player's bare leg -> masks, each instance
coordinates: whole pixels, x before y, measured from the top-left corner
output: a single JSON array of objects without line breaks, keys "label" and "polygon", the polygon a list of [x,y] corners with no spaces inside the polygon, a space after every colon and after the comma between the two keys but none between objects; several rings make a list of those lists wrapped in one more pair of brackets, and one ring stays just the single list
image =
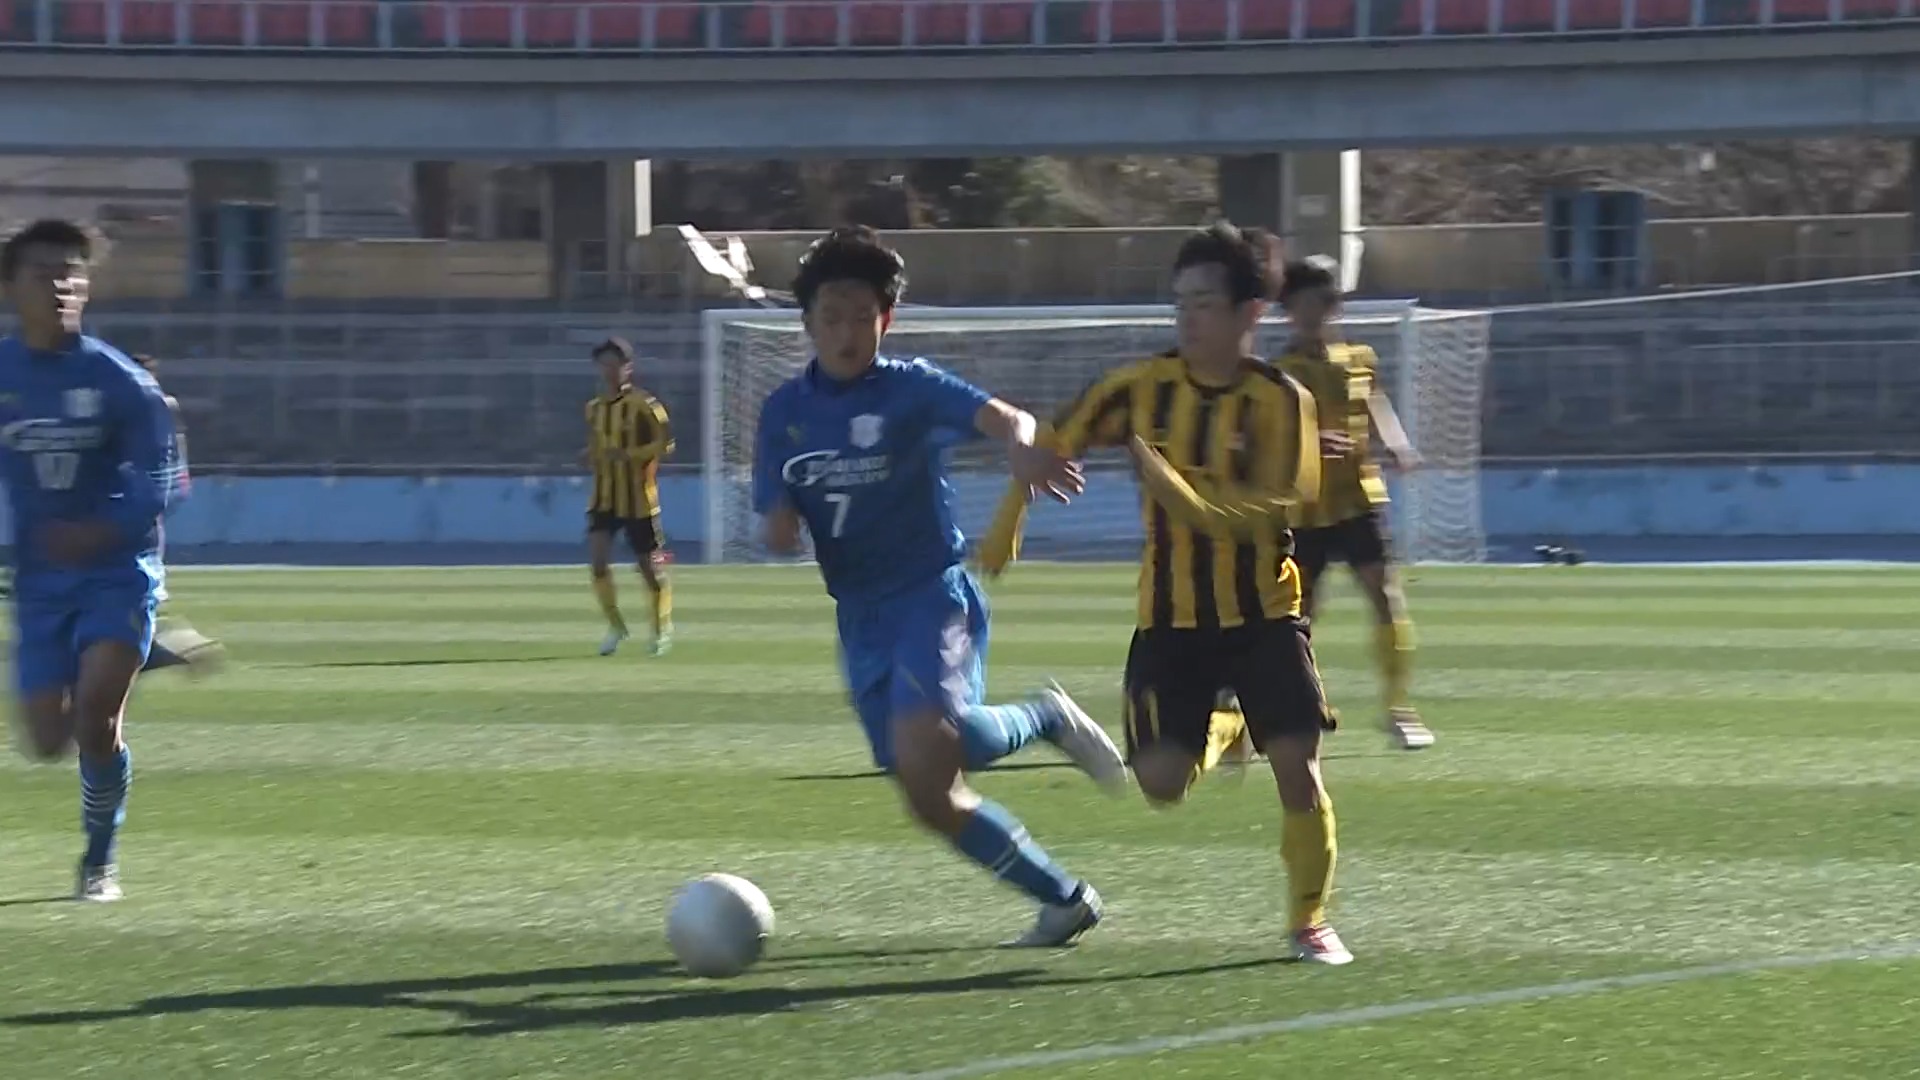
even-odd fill
[{"label": "player's bare leg", "polygon": [[1207,745],[1202,755],[1196,756],[1179,746],[1164,743],[1139,747],[1133,754],[1132,767],[1135,781],[1150,805],[1163,810],[1183,803],[1197,782],[1221,764],[1244,764],[1252,758],[1252,744],[1245,719],[1231,693],[1221,694],[1222,706],[1214,711],[1210,719]]},{"label": "player's bare leg", "polygon": [[601,656],[613,655],[630,634],[617,602],[617,589],[611,572],[611,558],[614,534],[606,531],[591,531],[587,537],[591,579],[594,593],[608,626],[599,650]]},{"label": "player's bare leg", "polygon": [[1401,749],[1418,750],[1432,746],[1436,739],[1410,702],[1411,668],[1414,648],[1413,625],[1406,613],[1404,596],[1391,564],[1380,562],[1353,567],[1354,576],[1371,605],[1375,623],[1375,649],[1380,666],[1385,707],[1385,730]]},{"label": "player's bare leg", "polygon": [[1327,921],[1326,903],[1331,891],[1337,851],[1333,806],[1322,781],[1319,760],[1320,733],[1270,737],[1265,748],[1283,809],[1282,857],[1287,869],[1291,902],[1289,925],[1293,955],[1301,961],[1331,965],[1349,964],[1354,959]]},{"label": "player's bare leg", "polygon": [[83,826],[87,835],[87,848],[79,864],[76,897],[84,901],[111,902],[122,898],[114,852],[117,834],[125,816],[126,797],[131,778],[131,759],[122,732],[126,704],[143,661],[141,650],[126,641],[96,641],[81,654],[78,678],[72,701],[74,740],[79,753],[83,796]]},{"label": "player's bare leg", "polygon": [[67,756],[74,748],[75,723],[70,689],[64,687],[34,693],[23,699],[18,710],[19,734],[19,748],[23,754],[36,761],[51,762]]},{"label": "player's bare leg", "polygon": [[649,592],[651,630],[650,653],[655,656],[663,655],[671,649],[673,632],[671,581],[663,553],[655,552],[640,557],[637,568]]},{"label": "player's bare leg", "polygon": [[1083,880],[1073,888],[1022,827],[1000,807],[983,799],[965,780],[966,753],[959,729],[936,708],[898,715],[892,724],[893,776],[912,818],[1009,883],[1030,893],[1051,880],[1062,903],[1043,903],[1033,928],[1012,944],[1030,947],[1055,947],[1067,944],[1100,922],[1102,906],[1097,892]]}]

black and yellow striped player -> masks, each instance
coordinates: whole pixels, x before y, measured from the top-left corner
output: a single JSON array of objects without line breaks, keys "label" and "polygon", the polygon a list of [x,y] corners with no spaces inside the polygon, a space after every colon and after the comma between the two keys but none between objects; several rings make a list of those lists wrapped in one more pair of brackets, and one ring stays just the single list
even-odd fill
[{"label": "black and yellow striped player", "polygon": [[[1143,490],[1145,545],[1140,568],[1137,619],[1125,671],[1125,735],[1133,775],[1147,798],[1159,806],[1177,803],[1245,728],[1267,754],[1283,805],[1282,855],[1291,887],[1290,927],[1295,956],[1318,963],[1343,964],[1353,959],[1325,919],[1336,855],[1335,822],[1318,764],[1319,741],[1331,715],[1301,612],[1300,578],[1291,556],[1290,515],[1319,484],[1319,438],[1314,399],[1298,383],[1251,354],[1253,333],[1269,296],[1266,268],[1254,242],[1225,223],[1188,238],[1173,267],[1179,348],[1172,352],[1123,366],[1100,379],[1056,418],[1051,434],[1062,457],[1077,458],[1092,446],[1129,446]],[[993,574],[1014,557],[1025,506],[1024,491],[1013,490],[980,550],[981,569]],[[1236,693],[1244,711],[1215,711],[1222,692]]]},{"label": "black and yellow striped player", "polygon": [[1314,259],[1286,264],[1279,297],[1290,317],[1293,333],[1286,353],[1276,361],[1281,370],[1308,388],[1318,404],[1323,458],[1319,496],[1304,509],[1295,531],[1295,561],[1300,570],[1304,611],[1311,619],[1316,611],[1316,584],[1331,561],[1345,562],[1371,604],[1375,619],[1374,649],[1382,680],[1386,731],[1404,750],[1431,747],[1435,737],[1411,705],[1410,688],[1414,633],[1393,561],[1385,517],[1388,491],[1371,449],[1375,437],[1396,466],[1404,470],[1417,466],[1417,457],[1378,379],[1377,356],[1367,345],[1341,342],[1335,327],[1342,299],[1331,260]]},{"label": "black and yellow striped player", "polygon": [[670,555],[660,519],[658,471],[661,460],[675,448],[667,411],[657,399],[633,385],[634,353],[628,342],[614,337],[596,346],[592,354],[604,382],[604,391],[587,402],[585,413],[588,435],[585,458],[592,471],[592,495],[587,514],[587,533],[594,593],[609,625],[600,650],[602,656],[614,653],[630,633],[618,605],[610,564],[615,534],[624,534],[651,597],[652,655],[662,655],[670,649],[672,634],[671,586],[666,566]]}]

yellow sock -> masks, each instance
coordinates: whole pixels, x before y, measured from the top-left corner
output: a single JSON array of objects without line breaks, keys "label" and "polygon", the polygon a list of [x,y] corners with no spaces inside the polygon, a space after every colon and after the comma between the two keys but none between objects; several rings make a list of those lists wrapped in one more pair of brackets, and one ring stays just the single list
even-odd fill
[{"label": "yellow sock", "polygon": [[1317,810],[1309,812],[1284,811],[1281,853],[1287,871],[1291,904],[1291,931],[1295,932],[1326,923],[1326,903],[1330,896],[1337,854],[1335,819],[1330,801],[1323,791]]},{"label": "yellow sock", "polygon": [[1410,620],[1401,619],[1388,624],[1376,624],[1375,633],[1376,659],[1380,669],[1384,697],[1388,710],[1405,708],[1410,705],[1411,674],[1414,649],[1414,628]]},{"label": "yellow sock", "polygon": [[1236,710],[1216,710],[1211,714],[1206,748],[1197,772],[1202,775],[1216,767],[1225,755],[1240,739],[1246,731],[1245,715]]},{"label": "yellow sock", "polygon": [[652,628],[656,638],[672,626],[672,587],[668,577],[664,571],[656,568],[654,578],[649,584],[650,591]]},{"label": "yellow sock", "polygon": [[617,587],[611,575],[593,577],[592,583],[595,596],[610,628],[623,633],[626,631],[626,625],[619,609],[617,599]]}]

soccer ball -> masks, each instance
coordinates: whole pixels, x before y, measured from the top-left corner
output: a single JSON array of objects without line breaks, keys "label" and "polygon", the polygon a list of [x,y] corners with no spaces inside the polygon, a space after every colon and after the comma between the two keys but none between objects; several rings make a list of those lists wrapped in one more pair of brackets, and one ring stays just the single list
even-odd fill
[{"label": "soccer ball", "polygon": [[750,881],[734,875],[715,873],[697,878],[681,888],[670,906],[666,927],[668,946],[687,973],[702,978],[727,978],[743,973],[759,960],[774,926],[774,912],[765,894]]}]

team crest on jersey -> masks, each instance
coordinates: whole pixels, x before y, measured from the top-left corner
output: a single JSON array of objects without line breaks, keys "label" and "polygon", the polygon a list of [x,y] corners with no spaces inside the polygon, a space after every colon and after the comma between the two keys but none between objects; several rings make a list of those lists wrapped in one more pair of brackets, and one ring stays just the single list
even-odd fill
[{"label": "team crest on jersey", "polygon": [[798,425],[789,425],[786,429],[786,433],[789,441],[793,443],[797,444],[803,441],[805,434],[804,428]]},{"label": "team crest on jersey", "polygon": [[878,444],[882,437],[882,416],[875,414],[862,414],[852,418],[850,425],[849,439],[853,446],[860,449],[869,449]]},{"label": "team crest on jersey", "polygon": [[65,411],[68,416],[77,419],[88,419],[97,416],[100,410],[102,397],[100,390],[90,388],[74,388],[65,392]]}]

